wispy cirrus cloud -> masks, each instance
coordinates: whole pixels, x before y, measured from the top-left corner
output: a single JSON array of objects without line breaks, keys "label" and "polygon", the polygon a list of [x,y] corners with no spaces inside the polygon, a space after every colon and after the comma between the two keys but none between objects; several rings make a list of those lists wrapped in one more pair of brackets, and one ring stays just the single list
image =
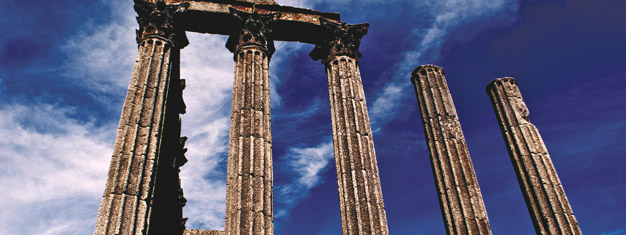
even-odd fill
[{"label": "wispy cirrus cloud", "polygon": [[224,223],[226,187],[226,164],[228,133],[230,125],[230,105],[234,66],[232,55],[225,47],[226,37],[187,33],[190,44],[181,51],[181,77],[186,80],[186,87],[184,91],[184,98],[187,108],[187,113],[181,116],[182,126],[181,134],[189,138],[186,143],[188,163],[181,168],[181,183],[188,202],[183,210],[186,218],[188,216],[187,227],[197,229],[223,229]]},{"label": "wispy cirrus cloud", "polygon": [[[79,103],[73,106],[63,103],[48,103],[39,97],[25,97],[1,106],[0,131],[14,135],[5,135],[0,140],[0,148],[4,150],[0,157],[1,174],[4,178],[0,187],[6,193],[1,196],[3,209],[0,213],[0,234],[88,234],[93,232],[99,205],[105,182],[118,120],[89,115],[86,122]],[[232,55],[224,46],[225,38],[190,34],[191,45],[183,51],[182,76],[187,79],[188,88],[184,91],[189,113],[183,116],[183,134],[191,137],[187,143],[189,163],[183,167],[181,177],[189,201],[184,214],[189,217],[190,227],[216,229],[223,227],[224,217],[225,177],[219,177],[228,134],[230,99],[233,66]],[[87,93],[107,112],[119,112],[137,53],[134,31],[137,27],[131,2],[126,2],[124,7],[116,3],[103,2],[103,15],[110,20],[85,22],[75,35],[71,35],[59,47],[69,60],[64,62],[62,78],[84,88],[75,92]],[[69,216],[58,216],[58,211],[66,211]]]},{"label": "wispy cirrus cloud", "polygon": [[[52,234],[85,233],[91,232],[105,180],[113,136],[109,129],[115,129],[114,125],[97,126],[90,122],[83,122],[67,117],[75,111],[71,108],[50,104],[40,103],[35,105],[7,104],[0,107],[0,133],[5,133],[0,138],[0,175],[3,179],[0,188],[4,193],[0,196],[0,205],[4,209],[0,213],[0,234]],[[68,212],[59,217],[61,211]]]},{"label": "wispy cirrus cloud", "polygon": [[426,28],[413,28],[411,37],[417,42],[415,47],[405,52],[402,60],[393,66],[393,72],[389,82],[378,93],[372,104],[370,112],[373,126],[385,123],[394,118],[399,103],[413,92],[406,92],[411,89],[411,85],[408,81],[412,70],[419,65],[426,63],[434,63],[441,60],[441,47],[451,39],[452,33],[464,26],[481,22],[481,27],[476,28],[455,39],[468,43],[474,39],[479,32],[491,27],[499,27],[512,24],[517,18],[516,12],[519,7],[519,2],[514,0],[478,1],[454,0],[447,0],[442,2],[424,4],[419,6],[427,8],[419,10],[427,15],[424,21],[431,22]]},{"label": "wispy cirrus cloud", "polygon": [[[227,144],[230,125],[230,115],[234,70],[233,54],[225,48],[226,36],[222,36],[187,33],[191,44],[181,51],[181,77],[186,79],[187,87],[184,91],[184,97],[187,107],[187,114],[182,116],[182,134],[189,137],[186,146],[189,150],[186,155],[189,161],[181,170],[181,178],[184,191],[188,202],[184,209],[185,216],[189,218],[187,227],[197,229],[223,229],[225,214]],[[281,43],[276,43],[277,51],[273,56],[270,66],[270,83],[271,101],[273,109],[281,106],[281,97],[276,89],[280,84],[280,79],[274,69],[300,49],[301,45],[293,43]]]},{"label": "wispy cirrus cloud", "polygon": [[321,183],[321,172],[325,169],[329,162],[334,156],[332,142],[325,142],[313,147],[296,147],[290,148],[285,156],[280,156],[285,160],[284,164],[286,165],[285,169],[290,169],[291,173],[294,177],[292,181],[285,185],[278,185],[274,188],[280,188],[276,193],[275,203],[280,205],[275,212],[275,217],[281,217],[288,216],[292,208],[303,199],[307,197],[310,190],[314,187]]},{"label": "wispy cirrus cloud", "polygon": [[[27,96],[23,95],[13,96],[6,94],[6,83],[0,81],[0,97],[9,97],[0,106],[0,150],[0,175],[3,179],[0,183],[0,189],[4,192],[0,197],[0,234],[88,234],[93,232],[96,217],[105,182],[118,120],[103,120],[82,110],[80,100],[71,105],[49,97],[63,94],[53,93],[62,91],[47,91],[42,95]],[[120,98],[115,102],[105,97],[119,94],[123,96],[125,88],[120,89],[122,73],[117,72],[117,68],[132,67],[132,63],[136,49],[132,38],[123,32],[132,32],[128,25],[128,17],[123,6],[115,11],[109,13],[113,16],[127,16],[99,23],[89,22],[73,36],[56,44],[64,55],[58,58],[70,58],[59,70],[62,74],[44,73],[37,76],[57,76],[41,82],[70,82],[85,89],[73,92],[89,93],[105,109],[119,106]]]},{"label": "wispy cirrus cloud", "polygon": [[[124,96],[137,53],[137,45],[135,41],[135,30],[138,26],[135,19],[132,2],[126,1],[121,3],[103,2],[103,10],[106,10],[112,20],[104,22],[90,21],[84,23],[76,34],[67,39],[61,48],[69,57],[64,66],[64,75],[69,78],[75,83],[81,85],[86,88],[85,92],[91,93],[94,98],[99,99],[103,103],[109,103],[109,95]],[[99,98],[104,96],[108,98]]]},{"label": "wispy cirrus cloud", "polygon": [[626,228],[620,228],[622,229],[617,229],[613,231],[609,232],[602,233],[602,235],[619,235],[625,233],[626,233]]}]

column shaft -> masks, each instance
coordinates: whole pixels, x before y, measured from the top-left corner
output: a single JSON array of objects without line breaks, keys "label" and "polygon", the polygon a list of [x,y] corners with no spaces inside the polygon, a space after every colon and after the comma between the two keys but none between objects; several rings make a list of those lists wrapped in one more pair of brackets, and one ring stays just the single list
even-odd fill
[{"label": "column shaft", "polygon": [[278,18],[278,14],[263,14],[242,12],[231,8],[231,13],[235,17],[236,28],[229,38],[226,47],[234,53],[235,67],[229,148],[227,176],[226,215],[225,233],[234,235],[247,234],[273,234],[273,177],[270,103],[269,62],[274,49],[269,25]]},{"label": "column shaft", "polygon": [[487,87],[487,93],[491,99],[494,111],[499,121],[500,127],[523,194],[537,234],[582,234],[571,208],[546,147],[536,127],[528,119],[528,111],[515,81],[512,77],[493,80]]},{"label": "column shaft", "polygon": [[445,226],[448,234],[491,234],[487,214],[472,163],[455,109],[442,68],[432,65],[426,65],[417,67],[413,72],[411,80],[415,87],[425,134],[430,155],[432,168]]},{"label": "column shaft", "polygon": [[183,32],[175,31],[172,26],[174,14],[186,10],[187,4],[167,5],[162,1],[151,3],[136,1],[135,8],[139,15],[137,19],[140,25],[137,37],[139,45],[138,53],[120,120],[108,177],[99,211],[94,234],[110,235],[133,234],[182,234],[184,227],[182,212],[185,200],[182,196],[178,175],[178,168],[185,162],[183,146],[180,140],[180,124],[179,113],[184,113],[184,104],[182,100],[182,88],[179,76],[179,64],[180,50],[187,42]]},{"label": "column shaft", "polygon": [[389,234],[382,193],[381,185],[369,118],[363,88],[358,60],[361,55],[359,49],[361,38],[367,33],[368,23],[353,25],[333,22],[320,17],[322,39],[309,55],[315,60],[321,59],[325,66],[328,79],[332,121],[333,140],[337,177],[343,234]]},{"label": "column shaft", "polygon": [[169,42],[157,37],[153,37],[143,41],[139,47],[139,52],[132,76],[121,117],[104,195],[99,211],[95,234],[145,234],[149,224],[149,215],[151,210],[157,167],[162,149],[161,143],[164,135],[164,127],[167,106],[168,94],[171,84],[171,66],[179,61],[173,61],[174,55],[178,53],[178,49],[173,48]]},{"label": "column shaft", "polygon": [[252,46],[239,51],[236,56],[235,80],[234,78],[231,124],[229,144],[226,214],[226,226],[225,230],[227,234],[273,234],[273,208],[272,204],[273,186],[271,128],[270,101],[269,73],[268,69],[269,59],[265,52],[256,47]]},{"label": "column shaft", "polygon": [[337,56],[327,61],[326,68],[328,78],[332,120],[333,140],[337,174],[343,234],[388,234],[388,230],[377,163],[367,107],[364,95],[358,63],[356,59],[346,56]]}]

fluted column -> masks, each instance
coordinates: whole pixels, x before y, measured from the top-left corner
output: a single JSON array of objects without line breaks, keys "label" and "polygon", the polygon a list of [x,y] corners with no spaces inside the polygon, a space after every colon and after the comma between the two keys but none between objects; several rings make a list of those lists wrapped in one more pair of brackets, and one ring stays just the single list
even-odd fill
[{"label": "fluted column", "polygon": [[366,103],[363,90],[358,60],[360,56],[358,50],[361,38],[367,33],[368,24],[350,25],[333,23],[322,18],[320,20],[325,34],[322,40],[311,53],[311,57],[315,60],[320,59],[325,66],[328,78],[332,120],[333,141],[335,157],[343,234],[388,234],[388,230],[375,151]]},{"label": "fluted column", "polygon": [[228,160],[225,234],[273,234],[273,181],[269,74],[269,60],[274,51],[273,42],[269,26],[277,19],[278,14],[262,14],[242,12],[231,8],[231,12],[234,17],[236,26],[226,45],[229,50],[234,53],[235,67]]},{"label": "fluted column", "polygon": [[448,234],[491,234],[490,228],[485,207],[472,163],[461,128],[453,101],[442,68],[432,65],[423,65],[416,68],[412,73],[411,82],[414,84],[422,120],[436,186],[445,227]]},{"label": "fluted column", "polygon": [[514,78],[499,78],[489,83],[486,90],[491,99],[494,111],[499,121],[500,127],[523,194],[537,234],[582,234],[571,208],[546,147],[537,129],[529,120],[529,113]]},{"label": "fluted column", "polygon": [[135,1],[135,9],[139,15],[137,19],[141,29],[137,30],[138,53],[120,120],[107,182],[98,215],[95,234],[181,234],[184,229],[182,218],[182,207],[184,200],[178,179],[178,167],[185,162],[180,136],[179,114],[184,112],[181,82],[179,78],[179,50],[188,43],[183,31],[175,30],[173,20],[176,14],[185,10],[188,4],[166,5],[162,0],[156,3],[146,3],[142,1]]}]

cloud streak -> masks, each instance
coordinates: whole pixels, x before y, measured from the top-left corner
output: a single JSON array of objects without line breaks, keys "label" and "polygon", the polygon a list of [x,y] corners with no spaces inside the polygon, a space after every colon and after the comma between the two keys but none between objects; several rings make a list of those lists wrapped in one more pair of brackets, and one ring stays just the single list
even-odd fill
[{"label": "cloud streak", "polygon": [[[72,82],[87,88],[86,92],[90,93],[94,98],[105,104],[110,103],[110,96],[120,97],[124,95],[128,84],[134,60],[137,55],[137,46],[135,42],[135,29],[137,25],[131,1],[121,4],[117,3],[104,2],[103,9],[110,10],[109,15],[113,20],[102,23],[90,21],[82,25],[82,30],[67,40],[61,48],[69,57],[64,66],[65,74]],[[119,101],[122,99],[114,99]]]},{"label": "cloud streak", "polygon": [[290,210],[302,200],[307,197],[310,190],[321,183],[322,180],[320,174],[325,169],[329,161],[334,157],[332,142],[326,142],[314,147],[294,147],[289,149],[286,155],[280,158],[286,159],[286,169],[291,169],[290,172],[294,177],[292,181],[285,185],[277,185],[276,188],[277,199],[275,203],[280,205],[275,212],[275,217],[285,217],[289,215]]},{"label": "cloud streak", "polygon": [[[188,228],[201,229],[223,229],[225,214],[227,144],[230,125],[230,114],[234,67],[233,54],[225,48],[226,36],[207,35],[192,33],[187,33],[191,44],[181,51],[181,77],[187,80],[187,87],[184,91],[184,97],[187,107],[187,114],[182,116],[182,134],[189,137],[186,146],[189,150],[186,155],[189,161],[181,170],[182,185],[188,202],[184,209],[185,216],[190,218],[187,222]],[[301,45],[290,43],[276,43],[277,53],[272,57],[270,82],[271,101],[273,109],[280,107],[281,97],[276,88],[281,84],[275,68],[300,49]]]},{"label": "cloud streak", "polygon": [[197,229],[223,229],[224,222],[226,187],[226,175],[225,170],[227,151],[228,132],[230,125],[230,102],[234,64],[231,53],[224,47],[226,38],[222,36],[211,36],[192,33],[187,33],[191,44],[181,51],[181,77],[185,79],[187,85],[184,91],[184,97],[187,107],[187,113],[181,116],[182,124],[182,135],[190,137],[185,145],[188,149],[186,155],[189,161],[181,170],[181,183],[188,202],[183,210],[185,217],[188,217],[187,227]]},{"label": "cloud streak", "polygon": [[[433,22],[426,28],[414,28],[412,37],[418,42],[415,48],[404,53],[404,58],[393,66],[395,72],[391,77],[391,81],[386,84],[377,95],[372,104],[370,112],[374,128],[391,120],[395,117],[398,104],[413,92],[406,92],[412,86],[408,81],[412,70],[417,66],[426,63],[434,63],[441,60],[441,49],[443,44],[451,40],[451,34],[460,27],[479,22],[485,23],[481,27],[472,32],[468,32],[462,37],[462,41],[467,42],[473,40],[476,35],[486,28],[512,24],[516,17],[515,13],[519,7],[518,1],[504,0],[486,1],[447,0],[436,4],[425,4],[426,10],[420,11],[426,13],[430,19],[425,21]],[[485,22],[489,18],[489,22]]]},{"label": "cloud streak", "polygon": [[[81,122],[67,116],[75,111],[70,108],[47,104],[25,106],[20,104],[8,104],[0,107],[0,133],[8,133],[0,137],[0,149],[4,149],[0,156],[0,176],[3,180],[0,187],[3,193],[0,197],[0,205],[4,209],[0,213],[0,234],[63,234],[79,232],[84,233],[91,232],[100,199],[106,176],[106,167],[110,158],[110,151],[112,144],[109,140],[113,139],[110,129],[115,129],[114,125],[97,126],[89,122]],[[58,211],[72,211],[64,216],[58,216]],[[19,226],[26,220],[34,226]],[[56,128],[44,128],[52,125]]]},{"label": "cloud streak", "polygon": [[[54,94],[43,94],[45,97],[33,96],[20,96],[0,105],[0,133],[4,133],[0,138],[0,176],[3,180],[0,184],[0,205],[3,209],[0,213],[0,234],[88,234],[93,232],[98,208],[106,179],[118,120],[103,120],[84,113],[79,104],[73,106],[65,103],[49,103],[54,101],[46,101],[46,97]],[[75,35],[60,43],[61,52],[71,59],[60,68],[64,74],[56,78],[63,82],[69,82],[85,88],[82,92],[89,93],[104,109],[117,108],[122,99],[118,97],[117,102],[106,97],[119,95],[123,96],[126,85],[120,85],[129,80],[125,74],[129,74],[136,48],[128,22],[134,21],[126,10],[132,9],[129,4],[128,9],[117,7],[112,9],[123,9],[110,13],[119,21],[110,21],[97,24],[93,22],[85,23],[83,29]],[[6,83],[0,83],[0,97],[5,97]],[[116,72],[125,67],[130,69],[126,72]]]}]

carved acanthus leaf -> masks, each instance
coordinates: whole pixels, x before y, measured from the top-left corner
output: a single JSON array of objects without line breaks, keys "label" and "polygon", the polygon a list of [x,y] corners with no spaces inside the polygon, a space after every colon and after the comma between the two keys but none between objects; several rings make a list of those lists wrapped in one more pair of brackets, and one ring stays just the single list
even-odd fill
[{"label": "carved acanthus leaf", "polygon": [[169,5],[166,5],[163,0],[159,0],[156,4],[139,0],[135,0],[135,10],[138,14],[137,18],[140,28],[137,32],[137,42],[139,43],[148,36],[155,35],[163,37],[167,39],[178,48],[182,48],[189,44],[184,30],[175,26],[174,18],[185,11],[189,7],[189,3],[185,3]]},{"label": "carved acanthus leaf", "polygon": [[275,49],[272,35],[271,24],[277,21],[280,16],[280,13],[268,14],[259,14],[256,12],[250,13],[230,8],[230,12],[234,16],[235,24],[235,28],[233,32],[230,36],[225,46],[232,52],[235,53],[240,47],[250,45],[256,45],[266,50],[270,56],[274,53]]},{"label": "carved acanthus leaf", "polygon": [[322,59],[327,60],[333,57],[338,56],[345,55],[355,59],[359,59],[361,55],[359,49],[362,37],[366,34],[369,26],[368,23],[353,25],[349,25],[345,23],[337,23],[330,21],[322,17],[320,19],[320,23],[322,27],[322,38],[310,54],[313,60],[317,60]]}]

